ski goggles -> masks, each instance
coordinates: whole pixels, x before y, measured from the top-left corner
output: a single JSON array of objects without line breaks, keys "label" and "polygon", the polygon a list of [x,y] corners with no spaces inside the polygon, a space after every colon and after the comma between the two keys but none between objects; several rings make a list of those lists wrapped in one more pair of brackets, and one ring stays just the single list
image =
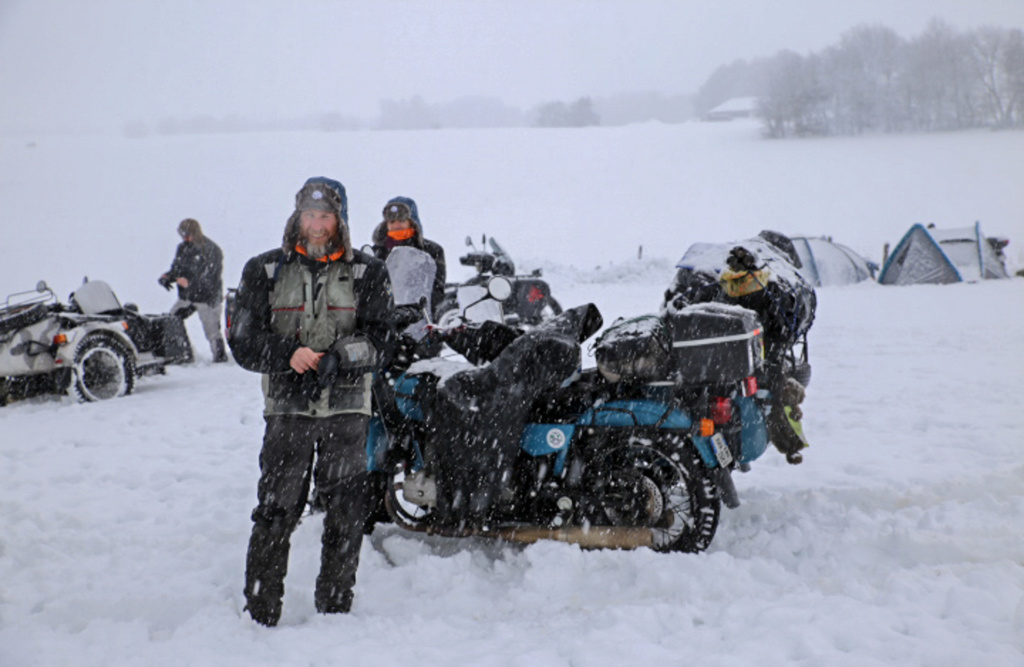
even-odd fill
[{"label": "ski goggles", "polygon": [[391,202],[384,207],[383,211],[384,221],[412,220],[411,209],[407,204],[400,202]]}]

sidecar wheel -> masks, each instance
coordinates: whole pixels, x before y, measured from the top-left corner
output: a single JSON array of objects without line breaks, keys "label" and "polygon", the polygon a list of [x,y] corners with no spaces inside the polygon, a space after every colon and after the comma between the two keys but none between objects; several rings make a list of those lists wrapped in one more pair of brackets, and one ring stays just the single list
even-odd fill
[{"label": "sidecar wheel", "polygon": [[708,548],[716,532],[721,506],[717,488],[693,445],[683,436],[661,436],[650,438],[633,435],[620,447],[611,450],[601,459],[598,487],[606,498],[604,510],[613,525],[649,526],[654,534],[654,549],[661,551],[700,552]]},{"label": "sidecar wheel", "polygon": [[75,390],[81,401],[90,402],[109,399],[130,394],[134,388],[135,374],[135,364],[131,353],[120,342],[101,334],[91,334],[84,339],[76,352],[73,367],[73,382]]}]

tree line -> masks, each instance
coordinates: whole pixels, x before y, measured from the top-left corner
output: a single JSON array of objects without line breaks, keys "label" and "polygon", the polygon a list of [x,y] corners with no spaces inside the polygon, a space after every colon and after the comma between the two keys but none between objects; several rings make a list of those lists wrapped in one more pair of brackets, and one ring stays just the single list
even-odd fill
[{"label": "tree line", "polygon": [[704,111],[732,96],[757,96],[758,113],[768,136],[854,135],[869,132],[946,131],[984,127],[1001,128],[1024,126],[1024,33],[1019,29],[985,27],[960,33],[939,19],[933,19],[920,36],[906,41],[886,26],[861,24],[841,36],[839,44],[805,56],[789,51],[751,62],[739,61],[717,69],[696,95],[696,108]]}]

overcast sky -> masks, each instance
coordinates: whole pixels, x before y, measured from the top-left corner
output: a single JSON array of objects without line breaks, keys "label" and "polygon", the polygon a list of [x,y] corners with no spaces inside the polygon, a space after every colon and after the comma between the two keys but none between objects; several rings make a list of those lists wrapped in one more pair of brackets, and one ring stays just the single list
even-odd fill
[{"label": "overcast sky", "polygon": [[881,23],[910,38],[922,32],[931,17],[939,16],[960,30],[983,26],[1024,27],[1024,0],[490,0],[335,0],[0,0],[0,132],[10,134],[25,129],[119,129],[126,121],[231,114],[260,119],[298,117],[332,111],[369,119],[377,115],[379,99],[419,96],[433,104],[471,95],[492,96],[524,109],[546,101],[650,91],[672,94],[695,92],[717,66],[738,59],[772,55],[783,48],[805,54],[835,43],[843,32],[861,23]]}]

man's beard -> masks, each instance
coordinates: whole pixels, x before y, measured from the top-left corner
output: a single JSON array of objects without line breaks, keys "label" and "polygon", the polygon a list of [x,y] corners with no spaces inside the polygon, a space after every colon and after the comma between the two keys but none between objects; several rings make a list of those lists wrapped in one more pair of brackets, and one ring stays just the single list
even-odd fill
[{"label": "man's beard", "polygon": [[339,235],[335,234],[323,243],[316,244],[311,242],[307,239],[303,239],[303,243],[307,256],[313,259],[320,259],[328,256],[334,253],[341,248],[341,241]]}]

